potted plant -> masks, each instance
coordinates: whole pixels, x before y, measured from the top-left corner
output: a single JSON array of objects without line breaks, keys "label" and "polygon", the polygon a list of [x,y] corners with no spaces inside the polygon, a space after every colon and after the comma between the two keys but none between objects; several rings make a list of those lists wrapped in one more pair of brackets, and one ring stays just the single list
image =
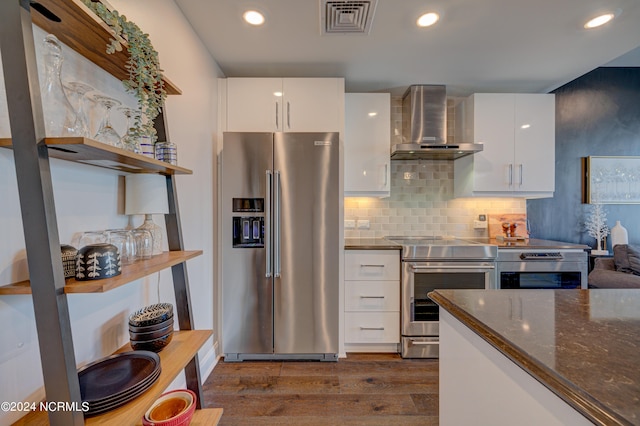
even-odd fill
[{"label": "potted plant", "polygon": [[122,50],[122,45],[116,38],[120,38],[126,40],[129,59],[125,66],[129,74],[129,78],[122,81],[128,92],[132,93],[137,99],[140,113],[134,116],[133,131],[133,136],[142,137],[150,137],[155,142],[156,131],[153,125],[154,120],[160,112],[166,98],[166,92],[164,86],[163,73],[160,67],[158,53],[154,48],[148,36],[135,23],[128,21],[124,15],[120,15],[116,10],[111,10],[100,2],[89,0],[83,0],[84,4],[105,22],[114,32],[116,36],[106,47],[107,54]]}]

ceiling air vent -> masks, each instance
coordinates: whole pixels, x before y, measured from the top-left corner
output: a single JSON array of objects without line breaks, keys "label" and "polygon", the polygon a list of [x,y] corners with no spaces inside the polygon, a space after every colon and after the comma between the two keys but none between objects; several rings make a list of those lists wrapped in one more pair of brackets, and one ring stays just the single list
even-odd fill
[{"label": "ceiling air vent", "polygon": [[373,17],[374,16],[377,0],[365,0],[361,1],[347,0],[320,0],[321,16],[321,34],[369,34]]}]

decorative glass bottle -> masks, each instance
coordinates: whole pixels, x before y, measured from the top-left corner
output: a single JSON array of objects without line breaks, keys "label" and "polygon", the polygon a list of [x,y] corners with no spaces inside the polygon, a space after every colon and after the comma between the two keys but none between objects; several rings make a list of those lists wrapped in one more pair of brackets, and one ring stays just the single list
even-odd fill
[{"label": "decorative glass bottle", "polygon": [[71,136],[81,136],[81,123],[78,118],[64,92],[61,77],[61,69],[63,60],[61,43],[53,34],[48,34],[44,40],[43,46],[45,66],[45,76],[44,83],[41,89],[41,93],[45,126],[45,134],[50,137]]},{"label": "decorative glass bottle", "polygon": [[625,227],[621,225],[620,221],[616,221],[615,225],[611,229],[611,241],[612,249],[616,245],[624,244],[628,244],[628,233]]}]

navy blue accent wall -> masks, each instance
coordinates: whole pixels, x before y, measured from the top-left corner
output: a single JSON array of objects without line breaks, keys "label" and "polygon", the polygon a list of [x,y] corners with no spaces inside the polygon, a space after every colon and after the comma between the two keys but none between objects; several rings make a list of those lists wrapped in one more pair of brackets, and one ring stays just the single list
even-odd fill
[{"label": "navy blue accent wall", "polygon": [[[581,203],[581,157],[594,156],[640,156],[640,68],[598,68],[555,90],[556,98],[556,156],[555,160],[556,176],[555,193],[552,199],[527,200],[527,211],[532,237],[585,244],[595,247],[595,240],[588,236],[584,223],[590,211],[590,205]],[[612,205],[608,203],[605,207],[609,228],[619,219],[628,232],[630,244],[640,244],[640,204]],[[611,250],[609,240],[607,249]]]}]

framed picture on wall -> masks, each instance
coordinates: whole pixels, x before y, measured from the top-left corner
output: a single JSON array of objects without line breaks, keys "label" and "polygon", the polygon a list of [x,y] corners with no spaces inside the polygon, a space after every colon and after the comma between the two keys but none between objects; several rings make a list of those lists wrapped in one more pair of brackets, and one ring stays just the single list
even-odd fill
[{"label": "framed picture on wall", "polygon": [[583,158],[583,189],[582,193],[583,203],[596,204],[640,204],[640,156],[590,156]]}]

